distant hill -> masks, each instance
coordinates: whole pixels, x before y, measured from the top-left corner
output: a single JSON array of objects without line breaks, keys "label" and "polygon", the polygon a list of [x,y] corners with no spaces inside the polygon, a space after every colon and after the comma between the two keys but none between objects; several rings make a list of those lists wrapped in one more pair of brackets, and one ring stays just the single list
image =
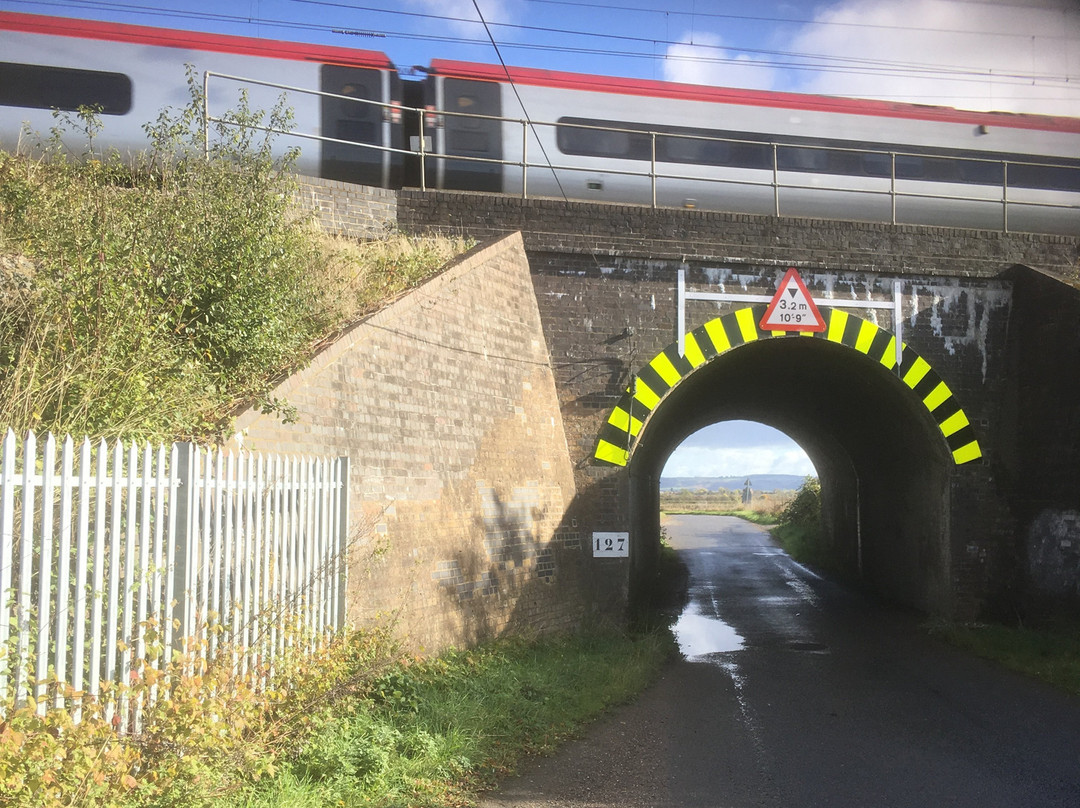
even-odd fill
[{"label": "distant hill", "polygon": [[727,477],[660,477],[660,491],[703,489],[709,491],[715,491],[723,489],[734,490],[742,490],[746,480],[750,480],[752,489],[756,491],[789,490],[797,490],[805,480],[805,476],[784,474],[762,474]]}]

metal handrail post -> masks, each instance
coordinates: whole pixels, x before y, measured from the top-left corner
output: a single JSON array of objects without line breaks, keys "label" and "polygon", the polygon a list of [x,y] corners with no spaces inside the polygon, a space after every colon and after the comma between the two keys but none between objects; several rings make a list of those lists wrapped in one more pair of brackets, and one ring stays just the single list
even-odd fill
[{"label": "metal handrail post", "polygon": [[527,199],[527,169],[528,165],[527,156],[528,122],[522,119],[522,159],[521,163],[522,169],[522,199]]},{"label": "metal handrail post", "polygon": [[426,190],[426,170],[425,147],[425,133],[426,129],[425,120],[425,109],[418,109],[419,115],[419,137],[418,141],[420,160],[420,188],[422,192]]},{"label": "metal handrail post", "polygon": [[1008,175],[1009,165],[1008,161],[1002,161],[1003,169],[1003,190],[1002,200],[1003,208],[1003,232],[1009,232],[1008,225]]},{"label": "metal handrail post", "polygon": [[650,173],[652,204],[654,210],[657,206],[657,191],[656,187],[657,183],[656,168],[656,132],[650,132],[651,140]]},{"label": "metal handrail post", "polygon": [[776,143],[772,144],[772,158],[774,201],[774,213],[776,217],[780,216],[779,182],[778,171],[778,151]]},{"label": "metal handrail post", "polygon": [[896,152],[890,152],[890,189],[891,211],[891,224],[896,225]]},{"label": "metal handrail post", "polygon": [[209,89],[209,71],[204,71],[203,82],[203,101],[202,108],[204,159],[209,159],[209,113],[208,109]]}]

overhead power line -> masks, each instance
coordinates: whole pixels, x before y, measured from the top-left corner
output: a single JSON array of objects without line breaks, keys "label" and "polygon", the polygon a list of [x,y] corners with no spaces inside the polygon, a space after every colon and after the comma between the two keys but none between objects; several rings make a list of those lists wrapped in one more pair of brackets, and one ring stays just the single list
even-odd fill
[{"label": "overhead power line", "polygon": [[[774,51],[717,47],[713,49],[738,54],[730,57],[697,55],[677,57],[686,61],[767,68],[856,75],[983,82],[990,78],[999,83],[1021,85],[1067,84],[1080,78],[1030,72],[1000,73],[956,66],[925,65],[917,63],[872,61],[854,58]],[[49,2],[35,4],[67,8],[78,7],[139,13],[147,15],[235,24],[253,24],[328,34],[344,27],[336,21],[333,27],[323,24],[210,12],[173,9],[149,9],[145,6],[104,0],[85,0],[77,3]],[[650,52],[581,46],[503,41],[502,48],[653,60],[675,58]],[[440,34],[422,34],[405,31],[383,30],[369,26],[362,26],[371,35],[382,38],[488,46],[495,40],[493,34],[486,39]],[[537,26],[515,26],[504,23],[491,23],[498,26],[554,34],[610,39],[647,45],[688,45],[679,41],[586,32]],[[475,19],[355,6],[324,0],[292,0],[298,3],[421,18],[438,22],[466,22],[479,24]],[[747,53],[769,58],[748,60],[740,56]],[[28,5],[32,0],[12,0],[21,5]]]},{"label": "overhead power line", "polygon": [[[672,15],[713,19],[720,19],[777,24],[810,25],[823,27],[854,28],[888,31],[905,31],[980,36],[987,35],[1028,39],[1031,34],[1009,31],[981,32],[965,28],[935,28],[901,25],[882,25],[872,23],[829,21],[807,18],[764,16],[711,12],[697,9],[691,10],[646,8],[617,4],[581,2],[581,0],[525,0],[530,3],[624,12],[631,12]],[[1063,34],[1059,35],[1044,35],[1049,39],[1076,39]],[[999,8],[1009,4],[993,2],[994,6]],[[951,0],[956,3],[966,0]]]}]

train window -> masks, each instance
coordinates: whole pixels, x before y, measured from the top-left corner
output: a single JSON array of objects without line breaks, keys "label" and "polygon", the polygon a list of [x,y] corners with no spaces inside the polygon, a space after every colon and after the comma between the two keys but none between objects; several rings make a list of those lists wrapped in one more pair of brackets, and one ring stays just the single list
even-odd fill
[{"label": "train window", "polygon": [[782,170],[797,171],[811,171],[818,172],[827,171],[829,167],[829,152],[825,149],[802,147],[782,146],[777,149],[777,167]]},{"label": "train window", "polygon": [[657,159],[664,162],[691,163],[703,163],[703,147],[707,142],[694,138],[662,136],[657,138]]},{"label": "train window", "polygon": [[[358,101],[355,102],[350,101],[342,103],[344,114],[351,118],[361,119],[369,117],[372,105]],[[366,85],[354,83],[346,83],[341,89],[339,94],[347,97],[367,100],[372,98]]]},{"label": "train window", "polygon": [[895,155],[895,169],[897,178],[908,179],[919,179],[923,177],[924,171],[924,167],[923,158],[913,155]]},{"label": "train window", "polygon": [[132,103],[132,82],[127,75],[119,73],[5,62],[0,62],[0,105],[30,108],[75,111],[82,107],[92,107],[107,115],[124,115],[130,111]]},{"label": "train window", "polygon": [[861,163],[862,173],[868,176],[883,177],[887,177],[891,176],[892,166],[891,157],[889,154],[877,152],[869,152],[862,155]]},{"label": "train window", "polygon": [[[475,113],[479,110],[479,103],[476,97],[472,95],[459,95],[456,99],[457,111]],[[456,119],[456,125],[462,128],[476,130],[484,128],[484,119],[468,117],[461,117]],[[486,144],[483,150],[487,150]]]},{"label": "train window", "polygon": [[1004,177],[1003,163],[997,162],[962,159],[956,162],[962,182],[973,184],[1002,185]]},{"label": "train window", "polygon": [[589,156],[616,157],[629,157],[631,150],[630,132],[583,128],[575,126],[559,126],[557,138],[560,150],[565,153]]},{"label": "train window", "polygon": [[1073,191],[1080,191],[1080,169],[1060,166],[1037,165],[1020,163],[1021,164],[1009,164],[1007,176],[1009,185],[1018,187]]}]

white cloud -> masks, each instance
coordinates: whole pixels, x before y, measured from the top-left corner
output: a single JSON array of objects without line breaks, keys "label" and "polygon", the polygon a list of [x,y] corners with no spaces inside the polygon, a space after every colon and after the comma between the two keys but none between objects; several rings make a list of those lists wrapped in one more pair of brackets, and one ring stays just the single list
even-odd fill
[{"label": "white cloud", "polygon": [[[472,0],[406,0],[405,5],[412,11],[429,14],[450,19],[427,20],[426,27],[441,33],[450,33],[456,36],[485,39],[487,35],[481,23]],[[488,22],[515,23],[516,0],[478,0],[484,20]]]},{"label": "white cloud", "polygon": [[[957,2],[953,0],[846,0],[819,11],[815,20],[826,25],[806,25],[791,43],[791,51],[860,60],[846,72],[813,73],[797,87],[800,91],[882,98],[965,108],[1080,116],[1080,10],[1071,0],[1055,0],[1034,4]],[[874,73],[874,64],[891,69]]]},{"label": "white cloud", "polygon": [[675,450],[669,458],[663,472],[663,476],[691,476],[720,477],[759,474],[794,474],[803,476],[817,474],[807,455],[795,445],[764,445],[755,447],[720,447],[684,446]]},{"label": "white cloud", "polygon": [[776,72],[772,67],[725,47],[720,36],[698,33],[693,38],[693,42],[688,34],[683,37],[683,41],[678,44],[668,46],[663,68],[665,80],[695,84],[753,89],[770,89],[774,83]]}]

